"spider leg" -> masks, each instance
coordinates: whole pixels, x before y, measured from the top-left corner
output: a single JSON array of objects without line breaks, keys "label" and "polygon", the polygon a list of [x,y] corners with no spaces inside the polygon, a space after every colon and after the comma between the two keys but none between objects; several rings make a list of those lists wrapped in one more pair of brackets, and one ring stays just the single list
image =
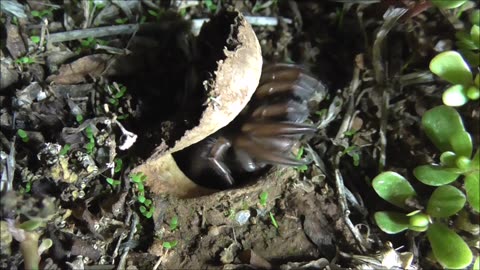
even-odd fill
[{"label": "spider leg", "polygon": [[299,160],[293,157],[290,157],[285,153],[281,151],[274,151],[271,149],[267,148],[262,145],[257,143],[249,137],[245,136],[238,136],[234,143],[236,149],[240,149],[248,154],[249,158],[254,159],[259,162],[270,164],[274,165],[275,164],[291,166],[299,166],[310,163],[305,160]]},{"label": "spider leg", "polygon": [[312,134],[316,132],[316,128],[314,126],[303,124],[287,122],[247,122],[241,127],[241,131],[247,133],[252,136],[257,136],[261,137],[264,136],[268,137],[286,135],[295,135]]},{"label": "spider leg", "polygon": [[253,111],[251,116],[256,119],[277,118],[281,118],[284,120],[295,122],[301,122],[305,121],[308,117],[309,113],[308,107],[304,104],[291,100],[286,102],[262,105],[258,107]]},{"label": "spider leg", "polygon": [[215,142],[212,147],[207,154],[206,158],[207,158],[210,167],[226,181],[229,186],[233,185],[235,181],[231,175],[231,172],[227,166],[223,161],[224,156],[225,154],[231,146],[231,144],[229,140],[222,136],[220,136]]},{"label": "spider leg", "polygon": [[303,100],[305,100],[312,96],[315,90],[309,82],[308,83],[298,84],[294,83],[296,79],[291,80],[276,80],[268,82],[258,87],[253,97],[260,99],[265,98],[271,95],[290,94]]}]

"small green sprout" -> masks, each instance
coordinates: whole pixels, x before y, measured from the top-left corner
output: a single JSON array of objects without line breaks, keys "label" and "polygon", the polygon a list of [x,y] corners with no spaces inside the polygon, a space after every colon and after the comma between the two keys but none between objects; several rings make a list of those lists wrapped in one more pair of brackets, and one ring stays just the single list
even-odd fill
[{"label": "small green sprout", "polygon": [[[432,73],[453,84],[453,85],[444,91],[442,98],[445,105],[452,106],[461,106],[465,104],[470,100],[478,100],[480,97],[480,74],[477,74],[475,80],[469,66],[458,52],[454,51],[447,51],[439,54],[432,59],[429,66]],[[477,32],[477,38],[479,35]],[[476,57],[478,58],[478,53]]]},{"label": "small green sprout", "polygon": [[152,16],[158,21],[160,20],[164,13],[162,10],[158,11],[153,10],[149,9],[148,11],[147,9],[148,14]]},{"label": "small green sprout", "polygon": [[40,37],[35,35],[36,36],[31,36],[30,39],[34,44],[39,44],[40,42]]},{"label": "small green sprout", "polygon": [[270,219],[272,223],[273,226],[277,229],[279,228],[278,224],[272,212],[269,212]]},{"label": "small green sprout", "polygon": [[178,216],[175,216],[171,218],[169,226],[170,226],[170,230],[173,231],[177,229],[178,225]]},{"label": "small green sprout", "polygon": [[34,58],[26,56],[19,58],[15,60],[15,63],[22,65],[25,64],[31,64],[35,63],[35,62]]},{"label": "small green sprout", "polygon": [[27,143],[29,140],[29,139],[28,135],[26,131],[22,129],[18,129],[17,132],[18,136],[22,139],[23,142]]},{"label": "small green sprout", "polygon": [[[151,218],[153,215],[154,211],[154,207],[151,200],[146,198],[145,195],[144,182],[146,179],[146,175],[142,174],[144,173],[138,172],[140,173],[136,173],[129,176],[131,181],[131,182],[135,183],[135,185],[137,192],[137,201],[141,204],[139,208],[140,212],[147,218]],[[146,208],[149,207],[148,209]]]},{"label": "small green sprout", "polygon": [[94,37],[89,37],[86,39],[80,40],[80,46],[86,49],[94,49],[97,44],[102,45],[107,45],[108,42],[103,40],[92,38]]},{"label": "small green sprout", "polygon": [[260,205],[263,205],[261,206],[265,207],[267,202],[268,196],[268,192],[264,191],[259,195]]},{"label": "small green sprout", "polygon": [[85,145],[85,149],[86,149],[88,154],[92,154],[94,150],[95,146],[95,140],[93,132],[93,130],[91,127],[87,127],[86,129],[85,127],[85,132],[86,136],[89,140],[89,142]]},{"label": "small green sprout", "polygon": [[121,181],[119,180],[115,180],[112,178],[106,178],[107,183],[114,187],[120,185],[121,183]]},{"label": "small green sprout", "polygon": [[[296,157],[297,160],[300,160],[303,156],[304,152],[304,148],[302,145],[298,150]],[[295,167],[295,169],[301,173],[302,173],[308,170],[308,166],[305,164],[300,166]]]},{"label": "small green sprout", "polygon": [[352,157],[354,166],[359,166],[360,158],[360,154],[359,147],[355,145],[354,145],[346,148],[342,153],[342,155],[344,155],[346,154]]},{"label": "small green sprout", "polygon": [[31,16],[34,18],[43,19],[41,18],[48,17],[52,17],[53,15],[53,8],[49,9],[41,10],[40,11],[36,10],[31,11]]},{"label": "small green sprout", "polygon": [[84,115],[78,114],[75,116],[77,122],[80,124],[82,123],[84,119],[83,116]]},{"label": "small green sprout", "polygon": [[176,240],[172,240],[174,241],[167,242],[163,242],[162,246],[166,249],[168,250],[174,248],[176,245],[177,247],[178,241]]},{"label": "small green sprout", "polygon": [[60,156],[64,156],[67,155],[68,151],[71,149],[71,145],[69,144],[65,144],[61,149],[59,153]]},{"label": "small green sprout", "polygon": [[209,12],[214,13],[217,11],[217,5],[212,1],[214,0],[206,0],[202,3],[204,3],[206,7],[209,11]]},{"label": "small green sprout", "polygon": [[114,173],[117,173],[121,171],[123,164],[123,163],[122,159],[118,158],[117,157],[114,161],[115,165],[114,169]]},{"label": "small green sprout", "polygon": [[116,24],[126,24],[128,22],[128,18],[117,18],[115,21]]}]

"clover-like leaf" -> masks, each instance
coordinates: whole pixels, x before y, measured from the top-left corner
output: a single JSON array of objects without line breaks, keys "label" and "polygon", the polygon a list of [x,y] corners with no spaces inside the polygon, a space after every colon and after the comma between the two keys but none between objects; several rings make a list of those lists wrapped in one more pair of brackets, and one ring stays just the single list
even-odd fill
[{"label": "clover-like leaf", "polygon": [[444,104],[450,106],[455,107],[462,106],[467,103],[469,99],[467,95],[466,87],[460,84],[456,84],[446,89],[442,96],[442,100]]},{"label": "clover-like leaf", "polygon": [[465,188],[467,196],[467,200],[471,206],[476,212],[480,212],[480,179],[479,172],[478,170],[471,173],[465,177]]},{"label": "clover-like leaf", "polygon": [[462,5],[468,1],[466,0],[431,0],[431,3],[436,6],[443,9],[449,9],[456,8]]},{"label": "clover-like leaf", "polygon": [[453,134],[450,138],[450,144],[452,147],[456,155],[470,158],[472,154],[473,147],[472,145],[472,141],[471,137],[469,133],[463,130],[464,131],[459,131]]},{"label": "clover-like leaf", "polygon": [[451,230],[445,225],[441,223],[432,223],[427,231],[427,236],[432,248],[434,256],[441,265],[446,268],[452,268],[457,269],[464,268],[470,264],[473,258],[471,250],[462,238],[458,234]]},{"label": "clover-like leaf", "polygon": [[465,204],[466,200],[465,195],[458,189],[450,185],[446,185],[437,188],[432,194],[428,202],[426,211],[430,216],[435,217],[448,217],[455,214],[463,208]]},{"label": "clover-like leaf", "polygon": [[443,152],[448,151],[453,151],[453,148],[450,143],[450,138],[456,133],[465,130],[460,114],[454,109],[448,106],[442,105],[433,108],[424,113],[422,117],[422,124],[426,134],[436,147]]},{"label": "clover-like leaf", "polygon": [[435,56],[431,61],[429,67],[432,73],[453,84],[458,84],[467,85],[471,84],[473,79],[471,71],[468,65],[459,53],[455,51],[445,51]]},{"label": "clover-like leaf", "polygon": [[397,173],[388,171],[389,172],[384,172],[375,177],[372,182],[372,186],[378,195],[385,200],[401,208],[407,208],[405,201],[409,198],[416,196],[416,192],[410,184],[404,177]]},{"label": "clover-like leaf", "polygon": [[374,217],[377,224],[381,230],[389,234],[395,234],[403,231],[409,228],[409,217],[402,213],[397,212],[385,211],[375,212]]},{"label": "clover-like leaf", "polygon": [[440,186],[448,184],[456,180],[460,175],[462,173],[457,170],[459,169],[453,169],[435,165],[422,165],[415,168],[413,172],[414,176],[421,182],[427,185],[434,186]]}]

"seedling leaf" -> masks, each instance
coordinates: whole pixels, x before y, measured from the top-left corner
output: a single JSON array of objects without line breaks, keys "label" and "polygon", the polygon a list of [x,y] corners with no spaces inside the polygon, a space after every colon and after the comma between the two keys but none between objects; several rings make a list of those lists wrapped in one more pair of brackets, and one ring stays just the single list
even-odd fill
[{"label": "seedling leaf", "polygon": [[443,106],[438,106],[426,111],[422,118],[422,124],[426,134],[429,138],[439,150],[443,152],[448,151],[453,151],[453,148],[450,144],[450,138],[456,133],[461,131],[465,131],[461,117],[458,112],[454,109],[450,107],[442,105]]},{"label": "seedling leaf", "polygon": [[416,196],[416,192],[410,184],[404,177],[397,173],[393,172],[384,172],[375,177],[372,182],[373,187],[378,195],[385,200],[397,206],[406,209],[405,201],[409,198]]},{"label": "seedling leaf", "polygon": [[377,224],[381,230],[389,234],[395,234],[403,231],[409,228],[409,217],[402,213],[396,212],[385,211],[375,212],[374,217]]},{"label": "seedling leaf", "polygon": [[450,185],[446,185],[437,188],[432,194],[428,202],[427,207],[427,212],[430,216],[442,218],[451,216],[455,214],[463,208],[465,204],[466,200],[465,195],[458,189]]},{"label": "seedling leaf", "polygon": [[[459,53],[455,51],[446,51],[439,54],[432,59],[429,66],[431,72],[435,74],[445,80],[453,84],[458,84],[467,85],[471,83],[473,79],[471,71],[468,65]],[[442,1],[445,2],[454,2],[452,1]]]},{"label": "seedling leaf", "polygon": [[444,104],[450,106],[455,107],[462,106],[468,102],[467,92],[465,86],[464,86],[460,84],[456,84],[446,89],[442,96],[442,100]]},{"label": "seedling leaf", "polygon": [[475,172],[471,173],[465,177],[465,188],[467,196],[467,199],[469,203],[476,212],[480,212],[480,181],[479,172],[477,171],[473,171]]},{"label": "seedling leaf", "polygon": [[444,168],[444,167],[433,165],[423,165],[415,168],[413,172],[414,176],[421,182],[427,185],[434,186],[440,186],[448,184],[454,181],[459,177],[460,173],[455,169]]},{"label": "seedling leaf", "polygon": [[468,1],[466,0],[431,0],[431,3],[439,8],[446,9],[451,9],[456,8],[462,5]]},{"label": "seedling leaf", "polygon": [[455,133],[450,137],[450,143],[456,155],[470,158],[472,154],[473,147],[472,145],[472,141],[471,137],[469,133],[463,130]]},{"label": "seedling leaf", "polygon": [[427,236],[432,248],[434,256],[443,267],[459,269],[464,268],[470,264],[472,260],[472,254],[470,248],[458,234],[451,230],[445,225],[441,223],[435,223],[430,225],[429,229],[427,231]]}]

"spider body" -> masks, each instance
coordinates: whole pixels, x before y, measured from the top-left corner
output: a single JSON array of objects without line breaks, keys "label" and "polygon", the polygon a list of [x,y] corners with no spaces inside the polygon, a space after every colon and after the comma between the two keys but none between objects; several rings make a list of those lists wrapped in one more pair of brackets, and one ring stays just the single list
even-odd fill
[{"label": "spider body", "polygon": [[275,64],[264,67],[258,88],[248,105],[234,121],[219,131],[200,142],[176,154],[176,158],[185,173],[192,179],[196,181],[203,178],[215,179],[214,183],[210,183],[210,186],[231,187],[236,181],[233,175],[238,176],[259,171],[269,165],[301,166],[309,162],[295,158],[291,152],[293,146],[299,142],[304,136],[313,134],[317,130],[314,126],[302,123],[310,116],[307,101],[316,93],[325,91],[325,86],[299,66],[287,64]]}]

